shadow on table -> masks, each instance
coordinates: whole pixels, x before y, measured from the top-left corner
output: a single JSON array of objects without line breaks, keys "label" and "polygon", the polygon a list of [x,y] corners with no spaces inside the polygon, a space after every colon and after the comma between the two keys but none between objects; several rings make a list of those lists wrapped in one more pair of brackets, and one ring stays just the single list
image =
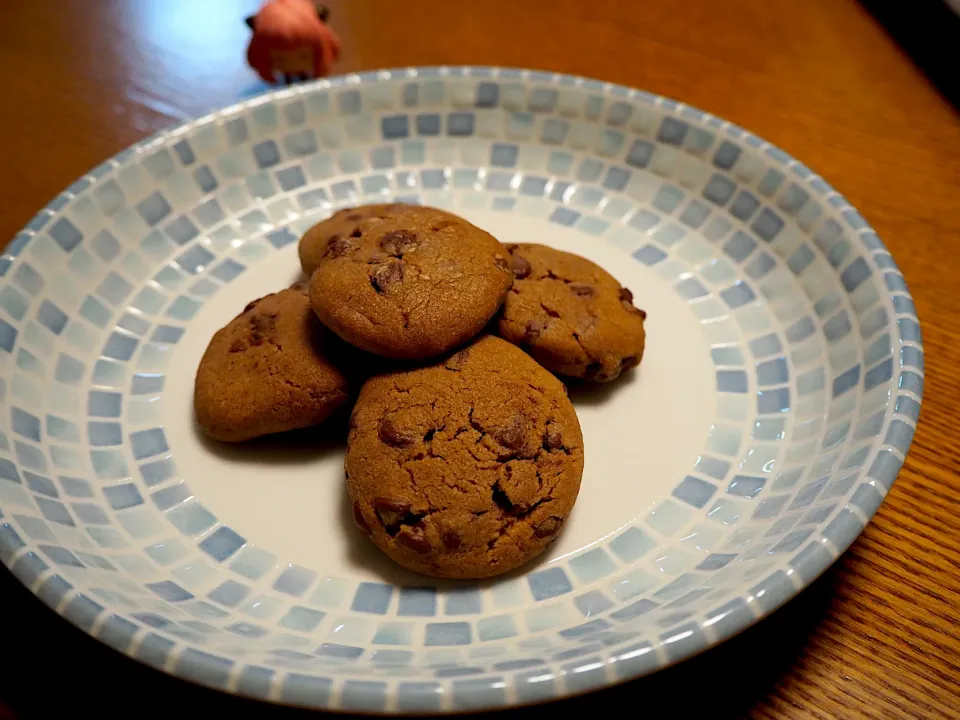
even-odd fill
[{"label": "shadow on table", "polygon": [[912,60],[953,107],[960,112],[960,73],[958,69],[957,48],[960,43],[960,16],[949,7],[946,0],[859,0],[860,4],[865,8]]},{"label": "shadow on table", "polygon": [[[130,660],[83,633],[46,608],[5,569],[0,569],[0,592],[7,621],[4,636],[5,671],[0,686],[0,705],[8,703],[22,720],[93,712],[99,717],[120,717],[149,708],[144,717],[173,717],[189,709],[188,716],[210,707],[220,717],[232,717],[234,712],[256,712],[258,716],[291,720],[317,716],[314,712],[272,706],[207,689],[177,679]],[[834,596],[838,573],[835,566],[799,596],[764,621],[711,650],[659,673],[606,690],[555,703],[497,713],[498,718],[551,718],[562,712],[588,713],[618,707],[647,711],[683,707],[683,717],[739,718],[774,691],[779,679],[793,671]],[[48,687],[41,678],[48,678],[56,686]],[[110,689],[125,688],[123,694]]]}]

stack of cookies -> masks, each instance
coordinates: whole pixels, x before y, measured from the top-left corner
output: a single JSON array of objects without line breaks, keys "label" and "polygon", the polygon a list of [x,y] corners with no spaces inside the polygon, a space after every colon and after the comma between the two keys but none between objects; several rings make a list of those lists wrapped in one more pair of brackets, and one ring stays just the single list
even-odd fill
[{"label": "stack of cookies", "polygon": [[309,280],[255,301],[213,337],[196,373],[195,408],[199,426],[217,441],[236,442],[322,423],[353,404],[345,458],[346,480],[356,525],[387,555],[405,568],[436,577],[484,578],[510,571],[539,554],[558,537],[578,495],[584,460],[583,440],[577,416],[559,376],[606,383],[638,364],[643,354],[645,313],[633,306],[631,293],[599,266],[581,257],[536,244],[507,245],[456,215],[428,207],[392,204],[343,209],[311,228],[299,242],[300,263]]}]

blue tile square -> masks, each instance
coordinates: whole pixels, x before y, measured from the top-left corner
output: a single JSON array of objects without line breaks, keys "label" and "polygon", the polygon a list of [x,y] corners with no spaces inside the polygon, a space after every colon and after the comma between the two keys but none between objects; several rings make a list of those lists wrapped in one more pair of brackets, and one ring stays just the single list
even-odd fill
[{"label": "blue tile square", "polygon": [[206,268],[214,259],[214,255],[205,248],[199,245],[195,245],[176,258],[175,263],[185,271],[192,274],[202,273]]},{"label": "blue tile square", "polygon": [[163,431],[160,427],[147,430],[140,431],[130,434],[130,441],[134,458],[138,460],[153,456],[162,453],[167,452],[169,448]]},{"label": "blue tile square", "polygon": [[88,439],[91,444],[98,447],[118,446],[122,444],[123,440],[123,436],[121,427],[118,423],[110,422],[88,422]]},{"label": "blue tile square", "polygon": [[851,293],[859,287],[861,283],[871,276],[872,272],[870,268],[863,257],[859,257],[844,270],[841,274],[841,282],[848,293]]},{"label": "blue tile square", "polygon": [[551,222],[555,222],[562,225],[571,226],[579,219],[580,213],[564,207],[559,207],[554,210],[549,219]]},{"label": "blue tile square", "polygon": [[131,484],[123,484],[125,485],[103,487],[103,493],[107,500],[115,510],[121,510],[143,504],[143,499],[135,485]]},{"label": "blue tile square", "polygon": [[291,596],[299,596],[306,592],[316,579],[317,575],[314,571],[308,569],[297,565],[290,564],[277,579],[273,582],[273,588],[278,591]]},{"label": "blue tile square", "polygon": [[494,143],[491,148],[491,152],[490,161],[493,166],[510,168],[515,167],[519,152],[518,147],[512,144]]},{"label": "blue tile square", "polygon": [[299,238],[288,228],[284,228],[267,233],[267,239],[274,247],[278,249],[299,240]]},{"label": "blue tile square", "polygon": [[736,189],[736,183],[728,177],[718,174],[714,174],[709,181],[703,191],[704,197],[716,204],[722,206],[726,204],[732,197]]},{"label": "blue tile square", "polygon": [[724,246],[724,252],[733,259],[738,262],[742,262],[753,250],[756,246],[756,242],[752,237],[741,231],[736,231]]},{"label": "blue tile square", "polygon": [[199,545],[200,549],[219,562],[223,562],[235,553],[246,543],[246,539],[241,536],[230,528],[225,526],[222,526],[205,538]]},{"label": "blue tile square", "polygon": [[207,595],[210,599],[222,605],[229,607],[234,607],[244,600],[250,593],[249,587],[233,580],[226,580]]},{"label": "blue tile square", "polygon": [[354,611],[368,613],[384,615],[389,607],[394,589],[390,586],[382,583],[368,582],[361,582],[353,599],[351,607]]},{"label": "blue tile square", "polygon": [[663,119],[658,132],[657,139],[661,142],[679,146],[681,145],[687,133],[689,126],[684,122],[668,116]]},{"label": "blue tile square", "polygon": [[195,155],[188,140],[184,139],[174,144],[173,149],[182,164],[186,166],[192,164],[195,160]]},{"label": "blue tile square", "polygon": [[737,308],[753,301],[756,297],[754,292],[750,286],[738,280],[733,286],[722,291],[720,294],[724,301],[732,308]]},{"label": "blue tile square", "polygon": [[667,253],[653,245],[647,245],[635,251],[632,256],[644,264],[650,266],[655,264],[661,261],[667,257]]},{"label": "blue tile square", "polygon": [[134,375],[131,384],[131,394],[156,394],[162,391],[164,384],[164,376],[160,374],[143,373]]},{"label": "blue tile square", "polygon": [[447,120],[447,131],[448,135],[461,137],[474,135],[475,117],[472,112],[453,112],[448,115]]},{"label": "blue tile square", "polygon": [[614,572],[616,565],[603,548],[596,548],[570,559],[570,569],[578,579],[584,582],[591,582]]},{"label": "blue tile square", "polygon": [[138,212],[146,223],[152,227],[156,225],[168,216],[172,210],[171,206],[160,192],[156,191],[140,202],[136,207]]},{"label": "blue tile square", "polygon": [[489,108],[497,105],[499,101],[499,85],[492,82],[482,82],[477,85],[476,94],[476,103],[477,107]]},{"label": "blue tile square", "polygon": [[658,191],[653,200],[654,207],[666,213],[671,213],[677,208],[684,197],[684,192],[673,185],[665,184]]},{"label": "blue tile square", "polygon": [[436,598],[436,588],[430,587],[401,587],[397,614],[403,616],[432,616],[436,614],[437,603]]},{"label": "blue tile square", "polygon": [[560,568],[552,568],[543,571],[532,573],[526,578],[534,598],[539,601],[552,598],[572,591],[572,586],[564,571]]},{"label": "blue tile square", "polygon": [[[433,113],[418,115],[416,119],[417,133],[422,136],[435,136],[440,134],[441,130],[441,118],[439,114]],[[472,129],[472,124],[469,125]]]},{"label": "blue tile square", "polygon": [[713,163],[718,167],[722,169],[728,170],[733,167],[742,152],[739,147],[728,141],[723,141],[718,148],[713,159]]},{"label": "blue tile square", "polygon": [[272,167],[280,162],[280,155],[279,148],[273,140],[267,140],[253,146],[253,155],[258,166],[262,169]]},{"label": "blue tile square", "polygon": [[17,329],[4,320],[0,319],[0,347],[7,352],[11,353],[17,338],[18,333]]},{"label": "blue tile square", "polygon": [[719,392],[734,393],[746,393],[748,389],[748,380],[746,372],[742,371],[724,370],[717,372],[717,389]]},{"label": "blue tile square", "polygon": [[407,115],[394,115],[390,116],[386,116],[381,119],[381,129],[382,137],[386,140],[405,138],[409,136],[409,120]]},{"label": "blue tile square", "polygon": [[610,190],[620,191],[624,189],[628,182],[631,176],[631,171],[615,166],[608,169],[603,182],[603,187]]},{"label": "blue tile square", "polygon": [[209,166],[204,165],[198,168],[194,173],[194,179],[200,189],[205,193],[209,193],[215,190],[220,185]]},{"label": "blue tile square", "polygon": [[832,387],[832,396],[835,398],[856,387],[859,383],[861,371],[861,367],[859,364],[844,372],[834,379]]},{"label": "blue tile square", "polygon": [[651,142],[637,138],[632,144],[627,154],[626,159],[627,164],[637,168],[646,168],[649,164],[654,152],[654,146]]},{"label": "blue tile square", "polygon": [[185,216],[179,216],[165,226],[165,231],[178,245],[183,245],[197,237],[199,234],[199,230],[191,220]]},{"label": "blue tile square", "polygon": [[277,180],[282,190],[286,191],[290,191],[306,185],[306,179],[300,166],[293,166],[279,171],[276,174]]},{"label": "blue tile square", "polygon": [[430,623],[426,624],[424,644],[428,646],[441,646],[464,645],[471,644],[471,633],[470,624],[465,622],[450,622],[448,623]]},{"label": "blue tile square", "polygon": [[64,217],[60,217],[50,228],[49,233],[61,248],[66,252],[71,252],[83,239],[83,235],[70,220]]},{"label": "blue tile square", "polygon": [[758,384],[762,386],[776,385],[785,384],[789,378],[789,374],[787,364],[785,358],[777,358],[766,362],[761,363],[756,366]]},{"label": "blue tile square", "polygon": [[39,418],[18,408],[14,407],[11,410],[11,416],[12,428],[15,433],[39,443],[41,439],[41,427]]},{"label": "blue tile square", "polygon": [[529,94],[528,106],[531,111],[540,112],[551,112],[554,108],[556,104],[558,96],[557,91],[549,88],[536,88]]},{"label": "blue tile square", "polygon": [[673,496],[697,508],[703,508],[707,503],[716,491],[716,486],[702,479],[692,476],[686,476],[676,488],[672,492]]},{"label": "blue tile square", "polygon": [[154,583],[147,583],[145,586],[161,598],[170,602],[181,602],[194,598],[193,594],[171,581],[162,581]]},{"label": "blue tile square", "polygon": [[727,487],[727,493],[742,497],[755,498],[761,491],[765,483],[765,478],[752,476],[736,475]]},{"label": "blue tile square", "polygon": [[444,610],[446,615],[453,615],[476,614],[480,612],[482,608],[482,598],[479,591],[472,589],[456,589],[449,590],[444,594],[445,602]]},{"label": "blue tile square", "polygon": [[49,478],[32,473],[28,471],[24,470],[23,475],[28,487],[35,492],[55,498],[60,497],[55,485]]},{"label": "blue tile square", "polygon": [[763,239],[769,242],[773,240],[783,227],[784,221],[772,211],[768,208],[764,208],[750,227]]},{"label": "blue tile square", "polygon": [[815,332],[815,325],[810,317],[804,317],[797,321],[786,329],[786,334],[788,341],[795,344],[800,343]]},{"label": "blue tile square", "polygon": [[757,393],[757,412],[761,414],[767,414],[787,412],[790,408],[790,393],[788,388],[777,388],[779,389],[765,390]]}]

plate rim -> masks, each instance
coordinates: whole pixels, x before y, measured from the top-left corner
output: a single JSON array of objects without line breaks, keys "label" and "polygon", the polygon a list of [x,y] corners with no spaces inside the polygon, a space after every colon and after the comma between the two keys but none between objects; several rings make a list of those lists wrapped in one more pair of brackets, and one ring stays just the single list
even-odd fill
[{"label": "plate rim", "polygon": [[[552,86],[584,88],[628,102],[639,100],[649,102],[666,114],[724,134],[777,161],[806,185],[815,185],[853,235],[860,250],[868,257],[884,251],[891,260],[882,270],[902,274],[890,250],[858,210],[818,174],[784,150],[736,124],[672,98],[624,85],[577,75],[513,66],[459,65],[422,65],[393,67],[332,76],[293,87],[267,88],[264,92],[160,130],[123,149],[81,175],[38,211],[0,252],[4,276],[41,227],[59,214],[68,201],[90,190],[104,174],[123,166],[141,153],[179,137],[195,127],[230,117],[262,105],[273,104],[307,94],[428,76],[442,78],[509,79]],[[711,649],[759,623],[809,587],[844,554],[868,526],[899,476],[914,439],[912,433],[901,458],[894,455],[895,472],[888,488],[874,483],[882,498],[869,513],[857,507],[864,520],[863,527],[847,541],[832,544],[837,552],[804,567],[808,577],[802,578],[767,607],[756,606],[755,611],[702,646],[666,654],[663,661],[591,687],[569,691],[564,683],[552,697],[522,702],[496,701],[474,709],[484,711],[540,705],[606,689],[660,671]],[[9,571],[41,602],[89,636],[127,658],[154,668],[134,654],[120,651],[81,625],[78,619],[62,611],[68,603],[39,595],[29,570],[16,571],[13,557],[23,545],[18,535],[8,536],[9,523],[0,522],[0,555]],[[177,673],[163,668],[163,673],[226,694],[247,696],[238,689],[230,690],[205,681],[202,673]],[[891,341],[894,348],[905,341],[895,317],[891,322]],[[924,390],[921,382],[915,410],[905,413],[918,426]],[[330,712],[349,712],[329,700],[311,707]],[[924,350],[919,318],[914,308],[913,313],[919,329],[916,340],[910,339],[923,356]],[[288,701],[248,696],[265,703],[300,706]],[[825,539],[822,526],[816,536],[808,539],[807,547]],[[903,289],[896,292],[913,301],[905,278]],[[652,652],[667,644],[659,638],[649,646]],[[886,287],[880,297],[888,301],[894,293]],[[889,388],[895,388],[899,378],[895,373],[888,382]],[[456,714],[464,710],[442,710],[432,714]],[[896,398],[891,395],[884,406],[888,412]],[[401,711],[385,711],[378,714],[408,714]],[[883,427],[888,427],[891,419],[887,412]],[[869,244],[862,233],[872,235]],[[924,376],[921,359],[920,377]]]}]

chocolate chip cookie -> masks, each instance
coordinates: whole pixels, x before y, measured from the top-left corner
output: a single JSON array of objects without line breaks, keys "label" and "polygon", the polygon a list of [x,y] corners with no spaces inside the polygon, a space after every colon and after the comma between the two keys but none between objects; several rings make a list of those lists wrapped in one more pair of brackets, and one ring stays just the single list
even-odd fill
[{"label": "chocolate chip cookie", "polygon": [[583,467],[583,439],[577,417],[562,384],[521,350],[493,336],[484,336],[435,366],[374,376],[363,385],[352,415],[345,464],[347,486],[357,526],[389,557],[408,569],[436,577],[483,578],[501,574],[528,562],[557,538],[577,498]]},{"label": "chocolate chip cookie", "polygon": [[347,376],[332,360],[341,341],[324,328],[317,319],[302,288],[294,287],[251,302],[242,313],[214,335],[200,363],[196,378],[194,403],[198,424],[208,436],[221,441],[238,442],[269,434],[305,427],[322,422],[348,399],[350,384]]},{"label": "chocolate chip cookie", "polygon": [[503,338],[521,347],[546,368],[558,374],[600,382],[611,381],[640,362],[645,347],[644,311],[634,307],[632,293],[602,268],[585,258],[538,244],[507,245],[516,279],[497,320],[497,332]]},{"label": "chocolate chip cookie", "polygon": [[351,213],[343,215],[343,222],[355,223],[350,231],[331,237],[309,283],[311,304],[321,321],[344,340],[368,352],[396,359],[424,359],[440,355],[473,338],[496,313],[514,279],[505,249],[494,237],[454,214],[431,208],[420,208],[415,212],[385,213],[375,221],[368,219],[349,220]]}]

